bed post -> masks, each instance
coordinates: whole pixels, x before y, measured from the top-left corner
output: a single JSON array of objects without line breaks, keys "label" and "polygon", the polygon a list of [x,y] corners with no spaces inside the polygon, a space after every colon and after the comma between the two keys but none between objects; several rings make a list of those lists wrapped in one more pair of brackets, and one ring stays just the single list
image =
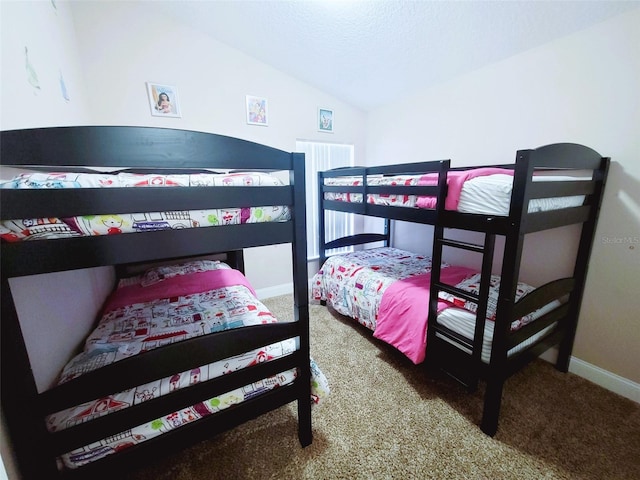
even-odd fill
[{"label": "bed post", "polygon": [[37,388],[31,371],[29,358],[22,334],[10,287],[8,278],[3,277],[1,291],[2,305],[1,340],[1,378],[2,414],[8,428],[7,436],[10,437],[18,468],[25,480],[31,479],[54,478],[57,474],[56,463],[44,454],[49,449],[46,442],[47,432],[41,413],[42,409],[37,400]]},{"label": "bed post", "polygon": [[516,164],[514,175],[513,192],[509,212],[509,225],[505,240],[498,300],[490,361],[488,367],[489,371],[485,395],[481,428],[483,432],[490,436],[494,436],[497,431],[504,383],[508,376],[507,365],[507,338],[509,333],[520,269],[524,240],[520,220],[528,207],[529,195],[526,186],[533,173],[533,165],[530,161],[530,150],[517,151]]},{"label": "bed post", "polygon": [[301,153],[292,153],[292,170],[290,174],[290,182],[293,186],[294,200],[293,222],[294,226],[294,240],[292,245],[293,263],[294,295],[295,320],[299,322],[301,333],[300,338],[301,370],[299,379],[300,385],[300,392],[298,403],[299,441],[304,448],[312,443],[312,432],[310,390],[311,375],[310,366],[310,346],[308,296],[308,275],[306,233],[305,155]]},{"label": "bed post", "polygon": [[384,241],[384,246],[386,247],[390,247],[391,245],[391,238],[392,234],[391,229],[391,221],[389,218],[385,218],[384,231],[385,240]]},{"label": "bed post", "polygon": [[235,269],[245,274],[245,268],[243,250],[234,250],[226,253],[228,258],[227,263],[231,265]]},{"label": "bed post", "polygon": [[[323,188],[324,182],[324,177],[323,172],[318,172],[317,180],[318,198],[318,238],[319,236],[318,247],[319,254],[318,263],[318,270],[321,270],[326,260],[326,241],[325,234],[326,236],[325,223],[324,194]],[[325,306],[327,301],[321,300],[321,305]]]},{"label": "bed post", "polygon": [[323,203],[324,199],[324,194],[323,189],[324,179],[323,172],[318,172],[317,180],[318,194],[318,227],[319,241],[318,245],[319,253],[319,263],[318,267],[321,268],[326,260],[326,252],[325,247],[326,243],[325,232],[325,212]]},{"label": "bed post", "polygon": [[445,210],[445,203],[448,190],[447,178],[451,160],[441,161],[438,172],[438,177],[435,213],[436,213],[436,220],[433,225],[432,249],[431,282],[429,294],[427,332],[427,348],[425,354],[426,359],[425,363],[428,369],[436,366],[439,363],[432,353],[434,349],[428,347],[435,344],[436,335],[438,295],[440,290],[440,282],[441,276],[444,230],[444,223],[441,221],[442,215]]},{"label": "bed post", "polygon": [[594,176],[598,175],[595,188],[591,198],[596,200],[590,212],[589,218],[582,226],[580,241],[574,271],[575,287],[570,297],[571,304],[569,316],[570,321],[567,332],[560,344],[556,367],[559,371],[568,372],[576,331],[585,286],[589,260],[594,240],[596,227],[603,198],[603,194],[610,163],[610,157],[602,157],[599,170],[594,171]]}]

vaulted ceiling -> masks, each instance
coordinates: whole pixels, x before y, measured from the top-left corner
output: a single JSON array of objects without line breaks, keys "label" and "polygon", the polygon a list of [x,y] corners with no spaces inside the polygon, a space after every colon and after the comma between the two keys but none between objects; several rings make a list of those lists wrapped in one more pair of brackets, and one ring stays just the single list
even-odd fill
[{"label": "vaulted ceiling", "polygon": [[207,1],[173,0],[153,2],[154,7],[226,44],[365,111],[370,110],[430,86],[573,33],[631,9],[640,7],[639,1],[592,0],[588,1],[507,1],[485,1],[329,0],[317,1],[295,0],[221,0]]}]

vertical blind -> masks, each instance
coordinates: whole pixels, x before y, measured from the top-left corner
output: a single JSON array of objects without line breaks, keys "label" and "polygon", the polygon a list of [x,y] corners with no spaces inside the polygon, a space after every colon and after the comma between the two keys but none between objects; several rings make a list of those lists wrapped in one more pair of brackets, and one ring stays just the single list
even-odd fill
[{"label": "vertical blind", "polygon": [[[307,254],[309,259],[316,259],[319,254],[319,240],[318,217],[319,213],[317,175],[319,171],[329,170],[329,169],[354,165],[354,146],[346,144],[337,144],[303,141],[296,141],[296,151],[305,153],[306,171],[306,195],[307,201],[306,205],[307,221]],[[342,212],[325,212],[325,239],[330,240],[355,233],[353,215]],[[330,253],[338,253],[352,250],[352,246],[344,249],[337,249]]]}]

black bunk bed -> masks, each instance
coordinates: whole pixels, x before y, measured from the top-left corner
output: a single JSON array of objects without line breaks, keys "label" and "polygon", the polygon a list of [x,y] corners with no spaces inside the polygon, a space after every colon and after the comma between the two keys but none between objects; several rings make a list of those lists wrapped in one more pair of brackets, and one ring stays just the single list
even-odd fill
[{"label": "black bunk bed", "polygon": [[[146,127],[86,126],[3,131],[0,138],[2,166],[45,171],[85,171],[86,167],[183,172],[206,170],[288,172],[288,185],[283,186],[159,188],[0,189],[2,220],[78,216],[123,212],[150,212],[278,205],[290,207],[291,219],[283,222],[242,224],[211,227],[1,243],[2,306],[1,337],[2,373],[2,409],[20,474],[26,479],[61,478],[96,478],[126,469],[211,436],[288,403],[297,402],[299,439],[303,447],[312,443],[311,420],[307,276],[305,229],[304,155],[279,150],[240,139],[200,132]],[[214,333],[157,348],[86,374],[43,392],[38,392],[8,280],[15,277],[109,265],[119,267],[131,264],[228,252],[230,265],[243,270],[243,248],[291,243],[294,286],[294,321],[245,327]],[[44,417],[52,412],[244,352],[276,341],[298,337],[299,347],[293,354],[229,374],[52,434],[46,429]],[[275,389],[130,448],[75,469],[58,469],[56,458],[63,453],[120,432],[132,426],[288,369],[297,369],[297,378],[289,385]]]},{"label": "black bunk bed", "polygon": [[[322,266],[327,257],[327,251],[351,246],[372,244],[382,242],[386,247],[391,243],[391,219],[432,225],[436,223],[444,207],[446,194],[447,172],[450,167],[450,160],[437,160],[439,161],[421,162],[374,167],[343,167],[318,173],[319,235],[319,265]],[[325,237],[325,211],[335,211],[382,218],[385,219],[384,233],[363,233],[327,241]],[[325,198],[325,194],[352,195],[367,199],[367,195],[407,196],[416,197],[420,196],[436,198],[435,208],[404,208],[364,201],[354,202],[331,198]],[[401,184],[385,184],[369,185],[367,179],[373,177],[390,177],[418,176],[431,174],[434,180],[430,183],[405,185]],[[362,180],[346,184],[328,184],[327,179],[357,178]]]},{"label": "black bunk bed", "polygon": [[[425,364],[430,368],[436,367],[445,371],[472,391],[477,388],[479,377],[487,381],[481,429],[491,437],[496,434],[504,382],[507,378],[551,347],[557,346],[559,350],[556,367],[565,373],[568,369],[582,300],[591,249],[610,160],[587,147],[578,144],[562,143],[517,152],[515,164],[494,167],[511,171],[512,187],[506,214],[466,213],[446,208],[442,200],[450,187],[433,190],[428,194],[438,199],[433,209],[421,212],[419,208],[379,205],[375,195],[389,198],[395,195],[423,195],[414,189],[426,187],[393,185],[369,187],[370,179],[381,176],[417,172],[414,168],[403,170],[402,164],[369,168],[336,170],[319,173],[320,217],[320,266],[327,258],[325,250],[376,241],[389,242],[389,219],[433,224],[432,266],[427,290],[429,297]],[[574,224],[581,224],[579,242],[572,277],[552,280],[516,301],[524,239],[527,234]],[[443,248],[462,249],[480,254],[483,258],[479,284],[473,294],[441,280]],[[324,236],[324,211],[335,210],[385,218],[385,234],[360,234],[350,238],[326,240]],[[438,304],[443,292],[477,305],[471,339],[439,323]],[[496,248],[496,236],[504,237],[498,298],[489,357],[482,360],[483,339],[494,255]],[[517,331],[511,331],[512,322],[554,301],[559,305]],[[571,202],[549,210],[529,211],[529,201],[562,200],[566,198],[580,198],[579,203]],[[464,242],[445,236],[445,229],[473,231],[484,235],[484,242]],[[582,182],[560,177],[557,181],[534,181],[534,177],[550,173],[580,173]],[[448,161],[438,183],[442,187],[442,177],[472,170],[462,168],[448,169]],[[530,343],[515,353],[507,352],[527,339]],[[433,168],[424,168],[423,173],[434,172]],[[335,178],[345,178],[343,182],[334,182]]]}]

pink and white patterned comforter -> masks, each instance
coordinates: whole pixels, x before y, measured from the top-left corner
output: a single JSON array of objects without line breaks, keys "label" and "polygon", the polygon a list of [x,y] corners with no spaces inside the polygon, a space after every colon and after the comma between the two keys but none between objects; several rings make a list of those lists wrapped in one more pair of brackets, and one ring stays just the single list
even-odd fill
[{"label": "pink and white patterned comforter", "polygon": [[[191,263],[151,269],[135,281],[124,282],[107,303],[104,314],[97,327],[87,338],[83,351],[70,361],[60,375],[59,384],[100,367],[157,347],[190,338],[229,329],[278,321],[254,295],[253,289],[241,273],[220,262],[203,260]],[[262,362],[288,355],[297,349],[296,339],[288,339],[222,360],[102,398],[51,415],[46,419],[49,431],[57,431],[210,379]],[[65,454],[60,459],[60,468],[75,468],[222,410],[274,388],[291,383],[297,377],[297,371],[292,369],[164,416],[98,442]],[[317,403],[329,393],[327,380],[312,360],[312,402]]]},{"label": "pink and white patterned comforter", "polygon": [[431,258],[394,248],[383,247],[353,252],[343,255],[335,255],[328,258],[325,263],[312,279],[312,298],[317,301],[326,301],[338,312],[353,318],[366,327],[375,331],[377,324],[380,305],[384,291],[395,281],[430,272],[431,268]]},{"label": "pink and white patterned comforter", "polygon": [[[316,301],[325,301],[341,314],[351,317],[373,331],[373,336],[395,347],[417,365],[425,360],[431,264],[431,258],[393,248],[383,247],[331,256],[312,280],[312,298]],[[452,267],[445,263],[442,267],[441,277],[444,282],[454,284],[473,274],[473,270],[462,267]],[[450,306],[444,301],[438,304],[439,310]]]}]

